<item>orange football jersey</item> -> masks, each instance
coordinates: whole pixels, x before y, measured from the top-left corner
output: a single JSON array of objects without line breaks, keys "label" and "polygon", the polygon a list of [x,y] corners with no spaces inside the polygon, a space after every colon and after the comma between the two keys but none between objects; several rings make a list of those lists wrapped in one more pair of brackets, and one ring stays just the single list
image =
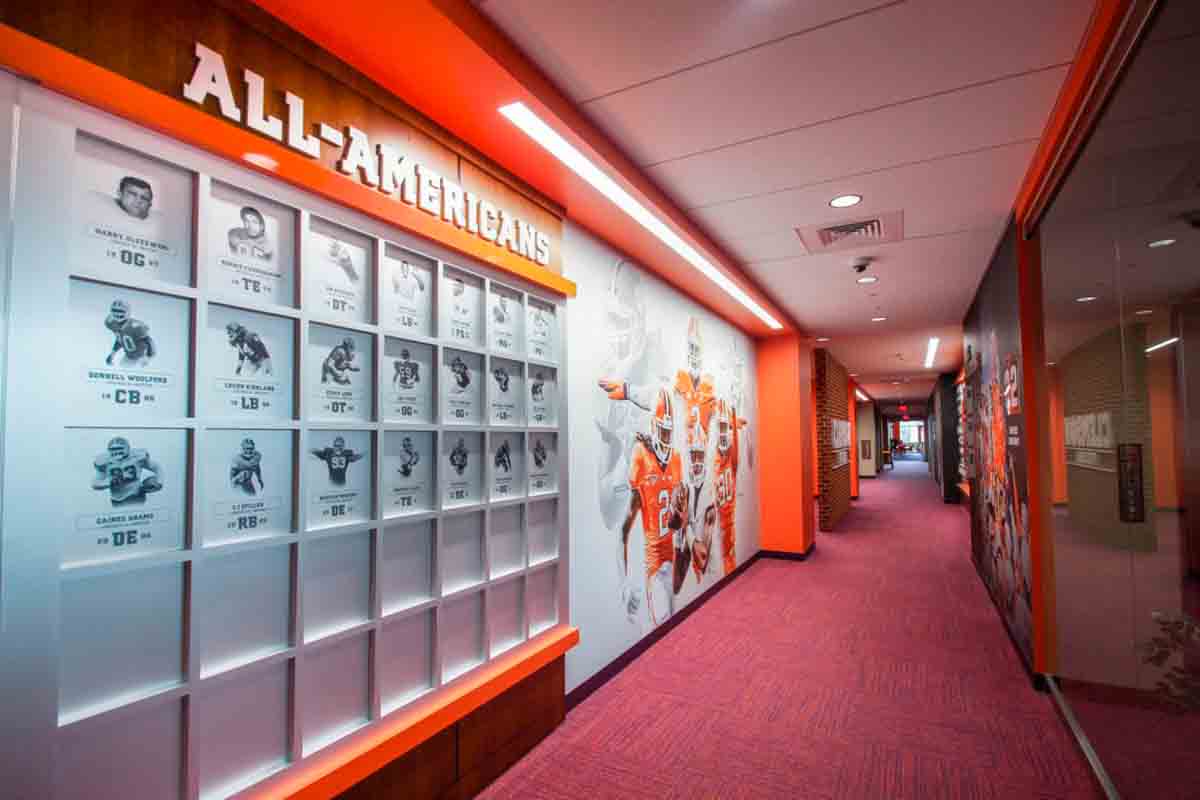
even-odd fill
[{"label": "orange football jersey", "polygon": [[719,524],[722,541],[722,553],[724,573],[728,574],[736,568],[735,539],[735,518],[739,436],[738,429],[739,425],[737,417],[735,413],[731,417],[731,445],[723,455],[718,448],[714,453],[715,498],[719,516]]},{"label": "orange football jersey", "polygon": [[630,473],[630,487],[639,494],[645,550],[646,575],[653,575],[665,564],[672,563],[674,559],[674,541],[669,522],[673,512],[671,500],[673,494],[682,481],[682,471],[679,452],[673,451],[665,467],[643,442],[639,441],[635,446]]},{"label": "orange football jersey", "polygon": [[684,399],[687,415],[687,423],[689,427],[698,421],[705,432],[709,431],[709,423],[716,406],[715,392],[711,377],[707,375],[701,375],[699,382],[694,382],[691,374],[684,370],[678,370],[673,390]]}]

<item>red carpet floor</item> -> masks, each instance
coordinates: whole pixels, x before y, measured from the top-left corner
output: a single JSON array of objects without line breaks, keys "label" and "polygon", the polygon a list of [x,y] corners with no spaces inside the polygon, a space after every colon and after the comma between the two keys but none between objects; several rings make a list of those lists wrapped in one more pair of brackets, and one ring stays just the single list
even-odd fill
[{"label": "red carpet floor", "polygon": [[943,505],[924,463],[903,463],[880,479],[862,482],[862,498],[833,534],[819,535],[817,552],[807,563],[761,560],[570,713],[561,727],[484,792],[483,797],[528,800],[559,798],[958,798],[971,799],[1098,798],[1085,763],[1047,696],[1034,692],[970,562],[966,516],[961,508]]}]

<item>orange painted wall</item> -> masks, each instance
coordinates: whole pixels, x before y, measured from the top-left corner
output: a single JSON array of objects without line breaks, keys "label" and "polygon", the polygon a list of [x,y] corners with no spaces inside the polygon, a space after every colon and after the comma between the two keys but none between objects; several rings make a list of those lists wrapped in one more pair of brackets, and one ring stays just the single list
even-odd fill
[{"label": "orange painted wall", "polygon": [[[808,423],[810,438],[810,455],[813,468],[811,472],[811,483],[812,497],[818,498],[820,493],[819,484],[819,478],[816,467],[818,460],[818,444],[816,410],[816,387],[810,380],[809,387],[809,408]],[[809,361],[811,376],[812,363],[811,350],[810,348]]]},{"label": "orange painted wall", "polygon": [[1063,403],[1063,393],[1061,372],[1057,367],[1049,367],[1047,371],[1048,375],[1048,406],[1049,410],[1048,429],[1050,443],[1052,499],[1053,504],[1063,504],[1068,502],[1067,471],[1065,456],[1065,413]]},{"label": "orange painted wall", "polygon": [[848,384],[848,398],[850,433],[850,465],[851,499],[857,499],[859,495],[860,482],[859,473],[859,457],[857,431],[857,399],[856,395],[857,383],[851,379]]},{"label": "orange painted wall", "polygon": [[[1159,508],[1181,508],[1183,504],[1178,474],[1177,427],[1179,411],[1177,405],[1176,357],[1174,347],[1152,354],[1147,367],[1147,378],[1151,424],[1151,460],[1154,477],[1155,503]],[[1160,341],[1169,335],[1169,329],[1165,333],[1152,335],[1152,341]]]},{"label": "orange painted wall", "polygon": [[759,482],[760,504],[760,549],[792,553],[805,553],[814,543],[814,507],[812,492],[796,491],[798,482],[801,487],[812,487],[815,481],[815,464],[813,444],[812,365],[811,347],[794,333],[758,341],[756,360],[758,386],[759,446],[763,468]]}]

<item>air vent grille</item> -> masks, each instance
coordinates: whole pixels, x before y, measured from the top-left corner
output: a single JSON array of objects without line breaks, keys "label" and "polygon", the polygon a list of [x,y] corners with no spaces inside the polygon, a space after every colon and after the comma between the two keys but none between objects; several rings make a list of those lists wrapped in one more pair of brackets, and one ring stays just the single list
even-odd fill
[{"label": "air vent grille", "polygon": [[844,221],[831,225],[797,227],[795,230],[803,245],[807,254],[811,255],[853,249],[859,247],[898,241],[903,238],[903,212],[896,211],[870,217]]}]

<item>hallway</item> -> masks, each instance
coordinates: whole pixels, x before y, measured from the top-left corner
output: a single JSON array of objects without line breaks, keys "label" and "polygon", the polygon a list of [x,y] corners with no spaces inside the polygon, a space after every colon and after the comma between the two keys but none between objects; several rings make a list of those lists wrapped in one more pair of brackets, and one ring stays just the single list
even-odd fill
[{"label": "hallway", "polygon": [[805,563],[762,559],[568,715],[564,724],[481,795],[488,798],[780,797],[786,798],[1098,798],[1084,761],[1047,696],[1035,693],[970,561],[966,515],[961,508],[942,504],[924,462],[900,462],[882,478],[862,482],[861,496],[835,534],[820,535],[815,555]]}]

